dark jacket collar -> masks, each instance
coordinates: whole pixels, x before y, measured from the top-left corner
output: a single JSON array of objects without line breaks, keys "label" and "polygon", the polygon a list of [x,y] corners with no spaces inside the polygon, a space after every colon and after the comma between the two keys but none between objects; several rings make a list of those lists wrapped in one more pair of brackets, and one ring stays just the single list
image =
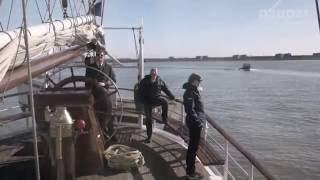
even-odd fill
[{"label": "dark jacket collar", "polygon": [[183,84],[183,89],[196,91],[198,94],[198,90],[197,87],[188,82],[187,82]]},{"label": "dark jacket collar", "polygon": [[[151,77],[151,75],[145,75],[145,78],[151,82],[152,82]],[[155,81],[155,82],[161,79],[160,78],[158,75]]]}]

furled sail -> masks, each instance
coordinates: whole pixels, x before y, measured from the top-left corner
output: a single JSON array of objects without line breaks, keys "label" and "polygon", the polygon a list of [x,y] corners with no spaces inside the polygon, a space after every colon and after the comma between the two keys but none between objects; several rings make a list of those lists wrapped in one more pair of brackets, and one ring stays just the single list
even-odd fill
[{"label": "furled sail", "polygon": [[[69,18],[62,21],[55,21],[51,23],[46,23],[34,26],[28,28],[29,47],[29,51],[31,60],[46,55],[56,47],[61,47],[79,45],[84,45],[90,42],[95,41],[102,41],[96,37],[103,37],[103,32],[101,28],[97,26],[94,22],[94,16],[79,16],[81,17]],[[24,35],[20,28],[19,28],[12,31],[0,32],[0,83],[8,69],[16,67],[24,63],[25,55],[25,45],[23,37]]]}]

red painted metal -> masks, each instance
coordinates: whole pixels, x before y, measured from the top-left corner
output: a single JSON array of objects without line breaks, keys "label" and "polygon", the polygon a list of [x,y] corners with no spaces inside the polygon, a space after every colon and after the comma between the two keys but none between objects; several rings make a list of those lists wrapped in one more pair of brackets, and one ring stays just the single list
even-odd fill
[{"label": "red painted metal", "polygon": [[86,124],[85,120],[79,119],[75,121],[75,126],[76,130],[78,130],[82,135],[84,132],[85,127],[86,129]]}]

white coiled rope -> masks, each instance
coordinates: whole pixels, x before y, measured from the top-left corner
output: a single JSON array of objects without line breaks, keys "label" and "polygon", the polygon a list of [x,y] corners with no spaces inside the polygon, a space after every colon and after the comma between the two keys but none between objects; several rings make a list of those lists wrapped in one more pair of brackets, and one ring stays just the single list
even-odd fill
[{"label": "white coiled rope", "polygon": [[129,170],[132,168],[137,168],[143,166],[145,162],[144,158],[141,152],[138,150],[134,148],[123,145],[117,144],[111,146],[106,150],[104,152],[105,158],[107,159],[109,167],[114,169],[125,170]]}]

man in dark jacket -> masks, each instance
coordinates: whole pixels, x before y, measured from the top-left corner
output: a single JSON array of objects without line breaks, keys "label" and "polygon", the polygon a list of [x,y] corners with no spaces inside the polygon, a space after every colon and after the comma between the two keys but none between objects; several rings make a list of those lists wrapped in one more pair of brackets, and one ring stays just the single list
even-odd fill
[{"label": "man in dark jacket", "polygon": [[[94,58],[90,58],[86,59],[86,62],[85,62],[87,66],[92,67],[86,69],[86,73],[85,76],[88,77],[89,77],[97,81],[100,86],[108,88],[108,87],[110,84],[109,79],[101,73],[95,70],[93,70],[95,69],[99,70],[106,74],[112,81],[116,82],[116,77],[111,65],[107,64],[105,60],[105,55],[104,51],[100,51],[98,54],[98,56]],[[95,68],[94,69],[90,69],[93,68]]]},{"label": "man in dark jacket", "polygon": [[193,73],[189,77],[188,82],[183,85],[183,89],[185,89],[185,92],[183,96],[184,102],[184,106],[186,114],[186,123],[189,129],[189,142],[186,159],[187,169],[186,167],[186,172],[189,179],[201,179],[203,176],[195,171],[195,166],[196,152],[197,152],[200,140],[202,127],[203,126],[203,122],[205,118],[203,103],[202,104],[200,93],[198,89],[202,78],[198,75]]},{"label": "man in dark jacket", "polygon": [[144,79],[140,81],[139,90],[140,98],[143,104],[144,104],[144,108],[146,117],[147,139],[145,141],[146,143],[150,143],[151,138],[152,134],[152,126],[153,122],[152,117],[152,111],[153,107],[160,106],[162,106],[162,119],[165,125],[166,123],[167,125],[168,107],[168,103],[166,99],[162,97],[161,96],[161,91],[165,92],[166,96],[167,94],[170,100],[171,100],[175,99],[174,95],[170,92],[165,83],[160,77],[158,74],[158,72],[157,68],[152,68],[149,75],[146,75]]},{"label": "man in dark jacket", "polygon": [[[111,66],[105,62],[105,55],[103,49],[97,53],[98,55],[97,57],[87,58],[85,62],[87,66],[92,67],[86,69],[85,76],[92,79],[92,93],[95,99],[94,107],[97,113],[97,116],[103,129],[105,137],[107,135],[112,136],[112,140],[116,140],[114,133],[114,128],[112,114],[112,99],[109,93],[109,86],[111,85],[110,78],[114,82],[116,82],[115,74]],[[96,70],[99,70],[106,74],[108,77],[103,74]],[[90,86],[87,83],[86,86]]]}]

